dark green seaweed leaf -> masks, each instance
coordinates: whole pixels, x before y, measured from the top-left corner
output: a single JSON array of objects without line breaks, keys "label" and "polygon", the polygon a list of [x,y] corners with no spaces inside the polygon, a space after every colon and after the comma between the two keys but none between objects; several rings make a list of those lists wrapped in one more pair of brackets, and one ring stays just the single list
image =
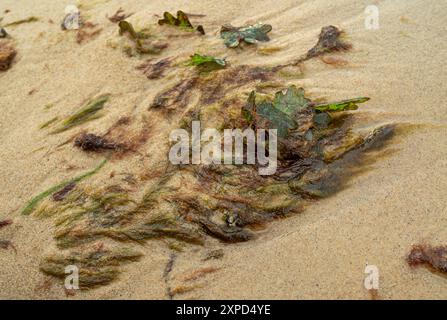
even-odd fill
[{"label": "dark green seaweed leaf", "polygon": [[30,200],[22,211],[21,214],[25,215],[29,215],[34,209],[38,204],[42,200],[52,194],[62,189],[68,185],[73,183],[77,183],[95,174],[106,164],[107,160],[103,160],[97,167],[92,170],[70,180],[65,181],[59,184],[54,186],[43,192],[34,197]]},{"label": "dark green seaweed leaf", "polygon": [[246,43],[253,44],[259,41],[265,42],[270,40],[267,34],[272,30],[272,26],[267,24],[257,24],[253,26],[241,27],[237,28],[230,25],[226,25],[222,26],[220,33],[221,37],[225,40],[224,42],[226,46],[230,48],[234,48],[239,45],[241,41],[245,41]]}]

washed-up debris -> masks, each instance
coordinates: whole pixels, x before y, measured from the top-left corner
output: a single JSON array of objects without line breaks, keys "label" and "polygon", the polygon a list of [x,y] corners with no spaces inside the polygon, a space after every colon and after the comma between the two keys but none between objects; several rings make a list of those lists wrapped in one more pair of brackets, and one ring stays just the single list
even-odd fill
[{"label": "washed-up debris", "polygon": [[24,19],[20,20],[5,24],[3,27],[8,27],[20,25],[22,24],[35,22],[39,21],[39,18],[35,17],[36,16],[31,16],[31,17]]},{"label": "washed-up debris", "polygon": [[0,39],[3,38],[9,37],[8,36],[8,34],[5,29],[0,27]]},{"label": "washed-up debris", "polygon": [[0,238],[0,248],[5,249],[5,250],[11,248],[16,252],[17,252],[15,247],[14,246],[11,241],[7,240],[1,240]]},{"label": "washed-up debris", "polygon": [[51,119],[47,121],[41,125],[40,124],[39,129],[43,129],[47,128],[60,119],[58,118],[60,117],[56,116]]},{"label": "washed-up debris", "polygon": [[54,193],[52,196],[53,201],[60,201],[64,200],[67,195],[76,187],[76,183],[74,182],[72,182],[67,185],[60,190]]},{"label": "washed-up debris", "polygon": [[124,20],[133,15],[133,13],[127,14],[126,14],[122,8],[119,8],[114,15],[110,17],[106,16],[112,23],[119,23],[119,22]]},{"label": "washed-up debris", "polygon": [[413,246],[407,258],[407,262],[411,267],[424,266],[429,268],[433,272],[444,274],[447,274],[447,246],[434,246],[423,244]]},{"label": "washed-up debris", "polygon": [[10,219],[5,219],[7,220],[0,220],[0,229],[7,226],[12,224],[14,222]]},{"label": "washed-up debris", "polygon": [[225,45],[230,48],[234,48],[238,46],[243,41],[249,44],[254,44],[260,41],[265,42],[270,40],[267,34],[272,30],[272,26],[267,24],[255,24],[257,25],[242,27],[234,27],[230,25],[226,25],[222,26],[220,33],[221,36],[224,40]]},{"label": "washed-up debris", "polygon": [[165,58],[153,63],[153,59],[149,59],[137,67],[138,70],[142,70],[143,74],[149,79],[158,79],[162,77],[166,69],[170,67],[172,62],[172,58]]},{"label": "washed-up debris", "polygon": [[30,200],[20,214],[27,215],[32,213],[35,208],[42,200],[56,192],[62,189],[71,184],[75,183],[75,184],[93,175],[99,171],[105,164],[107,160],[103,160],[96,168],[77,177],[67,181],[65,181],[57,185],[50,188],[34,197]]},{"label": "washed-up debris", "polygon": [[195,28],[193,26],[189,20],[188,16],[182,11],[179,10],[177,13],[177,17],[174,17],[171,13],[167,12],[164,12],[162,20],[161,18],[158,22],[159,25],[165,25],[165,24],[178,27],[184,30],[186,30],[191,31],[196,30],[202,34],[203,36],[205,33],[204,28],[200,25]]},{"label": "washed-up debris", "polygon": [[208,274],[213,273],[219,270],[220,270],[220,268],[214,267],[205,267],[203,268],[202,268],[195,270],[189,274],[185,275],[182,277],[182,281],[187,282],[194,281]]},{"label": "washed-up debris", "polygon": [[104,95],[90,101],[85,107],[78,111],[74,114],[65,119],[60,123],[59,128],[58,128],[51,132],[54,134],[62,132],[87,122],[99,118],[101,115],[97,113],[102,110],[109,97],[109,95]]},{"label": "washed-up debris", "polygon": [[[304,55],[290,63],[284,65],[280,65],[273,68],[274,71],[279,71],[286,67],[299,65],[303,62],[316,57],[321,57],[328,53],[341,51],[345,51],[349,50],[352,46],[348,43],[343,40],[342,37],[344,33],[343,31],[334,26],[330,25],[322,28],[319,37],[317,44],[312,48]],[[333,63],[338,65],[338,62]],[[324,60],[327,61],[332,62],[329,60]]]},{"label": "washed-up debris", "polygon": [[167,48],[168,44],[163,42],[150,40],[150,34],[145,30],[137,32],[132,25],[132,24],[126,21],[119,21],[119,32],[120,36],[125,36],[132,42],[133,46],[125,46],[123,50],[130,56],[133,56],[137,54],[156,54],[160,53],[163,49]]},{"label": "washed-up debris", "polygon": [[335,112],[339,111],[356,110],[358,109],[358,104],[363,103],[368,101],[370,99],[367,97],[363,97],[359,98],[351,99],[340,101],[341,102],[330,103],[318,104],[313,106],[314,109],[320,111]]},{"label": "washed-up debris", "polygon": [[332,26],[323,27],[321,31],[319,36],[318,43],[311,49],[307,53],[305,59],[309,59],[315,57],[331,52],[338,51],[342,51],[349,50],[352,46],[348,43],[344,42],[341,38],[343,32],[336,27],[331,25]]},{"label": "washed-up debris", "polygon": [[202,72],[207,72],[224,68],[226,67],[227,63],[225,59],[221,59],[210,56],[202,55],[195,53],[190,59],[187,63],[188,66],[194,66],[198,68]]},{"label": "washed-up debris", "polygon": [[9,69],[17,53],[13,47],[6,42],[2,41],[0,41],[0,72],[5,71]]},{"label": "washed-up debris", "polygon": [[224,256],[224,252],[223,249],[217,249],[208,252],[203,259],[203,261],[204,261],[212,260],[217,259],[215,260],[220,259]]},{"label": "washed-up debris", "polygon": [[99,152],[106,150],[118,150],[122,149],[122,146],[114,142],[108,140],[103,137],[93,134],[88,134],[84,133],[79,136],[75,139],[74,145],[84,151],[88,151]]},{"label": "washed-up debris", "polygon": [[121,271],[119,267],[127,262],[137,261],[141,258],[142,254],[134,249],[122,247],[118,248],[106,248],[101,244],[95,244],[89,248],[85,248],[79,251],[73,251],[66,254],[56,254],[47,256],[40,265],[40,269],[45,273],[49,275],[64,279],[67,275],[65,271],[67,266],[74,265],[78,267],[79,271],[79,289],[90,289],[102,285],[108,284],[117,278]]},{"label": "washed-up debris", "polygon": [[102,30],[102,28],[100,28],[98,24],[95,24],[91,22],[86,22],[82,24],[82,25],[78,30],[76,34],[76,41],[79,45],[80,44],[89,39],[93,39],[94,38],[100,34]]},{"label": "washed-up debris", "polygon": [[61,24],[62,31],[63,30],[77,30],[81,28],[82,22],[79,9],[76,6],[72,5],[68,5],[65,9],[65,14],[66,14]]}]

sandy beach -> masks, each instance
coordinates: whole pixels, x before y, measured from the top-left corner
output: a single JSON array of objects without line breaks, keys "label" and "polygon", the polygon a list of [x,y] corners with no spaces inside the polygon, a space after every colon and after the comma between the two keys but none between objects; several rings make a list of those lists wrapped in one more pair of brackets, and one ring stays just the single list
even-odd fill
[{"label": "sandy beach", "polygon": [[[372,299],[364,284],[366,265],[377,266],[380,276],[377,299],[447,299],[446,278],[425,268],[410,268],[405,260],[413,244],[447,245],[447,109],[446,72],[447,42],[445,27],[447,23],[447,2],[431,0],[347,0],[179,1],[100,0],[75,2],[62,0],[1,0],[0,5],[0,26],[29,17],[37,17],[38,21],[5,27],[17,54],[9,70],[0,73],[0,220],[11,219],[13,224],[0,229],[0,239],[8,240],[14,248],[0,249],[0,299],[364,299]],[[161,80],[149,80],[137,67],[149,57],[128,57],[119,48],[118,26],[107,19],[121,7],[133,15],[126,19],[136,27],[154,30],[164,11],[189,13],[193,25],[203,25],[207,35],[190,34],[186,38],[167,36],[169,45],[156,59],[171,57],[187,58],[195,52],[226,58],[234,66],[272,67],[293,61],[315,45],[322,27],[332,25],[341,28],[353,49],[328,55],[344,62],[340,65],[317,58],[301,63],[301,76],[280,80],[282,84],[303,87],[308,97],[316,101],[333,101],[362,96],[371,98],[356,111],[357,118],[369,124],[401,124],[396,133],[383,149],[371,155],[374,159],[364,164],[339,192],[329,197],[307,204],[302,212],[270,222],[250,242],[226,243],[210,238],[202,245],[182,245],[181,250],[173,250],[178,243],[169,239],[150,240],[134,246],[143,254],[138,261],[123,265],[117,280],[90,290],[66,291],[62,280],[44,274],[38,268],[44,256],[60,251],[54,238],[56,232],[55,217],[42,218],[20,214],[28,200],[52,186],[93,169],[104,159],[104,155],[82,152],[73,146],[73,137],[80,132],[106,133],[124,115],[132,120],[128,129],[138,142],[136,152],[120,157],[112,157],[100,171],[88,179],[88,185],[102,186],[114,182],[139,195],[166,161],[169,132],[178,125],[149,107],[157,94],[187,75],[189,71],[169,72]],[[258,22],[272,25],[270,41],[235,50],[225,47],[218,33],[223,24],[250,25]],[[67,117],[94,98],[105,94],[111,95],[101,117],[55,135],[40,127],[51,119]],[[60,23],[68,4],[77,4],[84,19],[95,23],[100,32],[78,43],[75,30],[61,31]],[[366,8],[371,5],[379,9],[379,29],[365,28]],[[206,258],[209,252],[222,252],[220,258]],[[186,177],[179,185],[189,185]],[[113,138],[123,135],[118,129]]]}]

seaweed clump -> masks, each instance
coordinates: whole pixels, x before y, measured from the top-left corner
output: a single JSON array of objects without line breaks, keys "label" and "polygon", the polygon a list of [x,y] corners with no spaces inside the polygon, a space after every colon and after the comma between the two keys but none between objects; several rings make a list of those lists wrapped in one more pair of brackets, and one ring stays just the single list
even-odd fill
[{"label": "seaweed clump", "polygon": [[60,124],[59,127],[52,132],[53,134],[63,132],[74,127],[95,119],[100,118],[98,117],[102,116],[97,113],[102,110],[105,104],[109,100],[109,95],[104,95],[92,100],[84,107],[72,115],[63,120]]},{"label": "seaweed clump", "polygon": [[15,49],[6,42],[4,41],[0,41],[0,71],[5,71],[9,69],[17,53]]},{"label": "seaweed clump", "polygon": [[193,26],[189,20],[188,15],[182,11],[180,10],[178,11],[177,12],[177,17],[173,16],[172,14],[168,12],[164,12],[162,20],[161,18],[158,22],[159,25],[165,25],[165,24],[181,28],[181,29],[189,31],[197,30],[200,34],[204,35],[205,33],[204,27],[200,25],[195,28]]},{"label": "seaweed clump", "polygon": [[127,21],[124,20],[119,22],[119,35],[124,36],[130,41],[130,45],[125,45],[123,49],[125,53],[129,56],[134,56],[138,54],[158,54],[164,49],[168,47],[168,44],[164,42],[154,41],[150,40],[150,35],[147,30],[135,31],[133,25]]},{"label": "seaweed clump", "polygon": [[413,246],[410,252],[407,257],[407,262],[411,267],[424,266],[428,267],[432,272],[439,273],[446,275],[447,273],[447,246],[434,246],[428,245],[422,244],[424,245],[417,245]]},{"label": "seaweed clump", "polygon": [[75,140],[74,145],[84,151],[100,152],[106,150],[118,150],[123,149],[121,145],[114,142],[110,141],[103,137],[93,134],[89,134],[85,133],[78,136]]},{"label": "seaweed clump", "polygon": [[79,289],[90,289],[98,286],[107,284],[111,282],[119,276],[120,270],[119,266],[128,262],[137,261],[141,258],[142,254],[134,249],[121,247],[119,248],[107,248],[101,243],[97,243],[80,251],[74,251],[64,254],[58,254],[50,255],[44,258],[40,265],[40,269],[45,273],[60,278],[66,278],[67,275],[65,271],[67,266],[76,266],[79,271]]},{"label": "seaweed clump", "polygon": [[234,27],[231,25],[226,25],[222,26],[220,33],[221,37],[224,41],[225,45],[230,48],[234,48],[239,46],[242,41],[249,44],[254,44],[260,41],[265,42],[270,40],[267,34],[272,30],[272,26],[267,24],[257,24],[253,26],[239,27]]}]

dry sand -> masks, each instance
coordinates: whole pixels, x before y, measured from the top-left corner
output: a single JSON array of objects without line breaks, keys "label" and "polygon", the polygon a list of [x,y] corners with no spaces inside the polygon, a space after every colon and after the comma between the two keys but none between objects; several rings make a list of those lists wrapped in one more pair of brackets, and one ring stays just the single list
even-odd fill
[{"label": "dry sand", "polygon": [[[372,1],[350,0],[178,1],[89,1],[94,4],[84,12],[104,29],[97,38],[80,45],[75,42],[73,34],[62,32],[59,25],[66,5],[73,2],[58,0],[1,0],[0,13],[6,23],[32,16],[40,17],[40,21],[9,28],[19,53],[16,62],[8,72],[0,73],[0,178],[0,219],[12,218],[15,224],[0,231],[0,238],[11,240],[18,251],[0,249],[0,299],[66,299],[61,282],[50,280],[37,270],[40,258],[54,247],[52,221],[20,216],[19,210],[29,198],[62,180],[94,167],[101,159],[80,153],[68,146],[55,150],[54,146],[66,141],[74,132],[50,136],[37,127],[54,116],[69,114],[94,95],[110,92],[115,96],[105,117],[84,126],[99,131],[107,128],[123,114],[144,113],[153,97],[165,85],[152,83],[134,69],[139,61],[126,59],[121,52],[106,47],[107,40],[115,35],[117,28],[105,18],[122,6],[128,12],[136,12],[131,21],[142,26],[155,23],[158,18],[154,14],[182,9],[186,12],[206,14],[200,21],[208,32],[208,36],[172,45],[165,55],[190,54],[207,45],[207,53],[226,56],[233,64],[274,65],[286,62],[306,52],[315,42],[321,27],[331,24],[344,28],[354,49],[342,55],[349,63],[343,67],[333,67],[316,59],[305,63],[304,78],[294,84],[305,87],[311,98],[336,99],[366,95],[373,99],[358,113],[381,122],[408,123],[422,125],[408,134],[397,136],[388,147],[391,153],[374,163],[370,169],[352,180],[346,189],[334,196],[309,206],[304,213],[269,225],[255,241],[234,245],[211,244],[210,248],[222,247],[225,254],[221,260],[201,261],[203,251],[189,250],[178,257],[173,273],[174,283],[196,268],[215,267],[220,269],[203,277],[194,290],[177,296],[181,298],[352,299],[370,299],[363,285],[365,264],[377,265],[380,272],[379,297],[383,299],[447,299],[446,279],[422,269],[411,270],[405,263],[405,256],[413,243],[447,244],[447,147],[446,39],[447,2],[435,0],[414,0]],[[77,293],[69,299],[115,299],[119,298],[166,299],[166,285],[161,276],[169,257],[169,251],[164,244],[154,241],[144,246],[145,257],[139,262],[128,265],[118,281],[98,289]],[[225,49],[217,32],[223,23],[239,25],[259,21],[273,25],[270,45],[283,48],[268,57],[251,50],[241,53]],[[99,180],[114,171],[123,173],[148,166],[159,159],[157,146],[149,143],[142,156],[114,162],[92,179]],[[377,5],[380,11],[380,30],[367,30],[364,25],[366,5]],[[150,141],[165,138],[154,133]],[[55,106],[48,110],[43,107],[51,102]]]}]

